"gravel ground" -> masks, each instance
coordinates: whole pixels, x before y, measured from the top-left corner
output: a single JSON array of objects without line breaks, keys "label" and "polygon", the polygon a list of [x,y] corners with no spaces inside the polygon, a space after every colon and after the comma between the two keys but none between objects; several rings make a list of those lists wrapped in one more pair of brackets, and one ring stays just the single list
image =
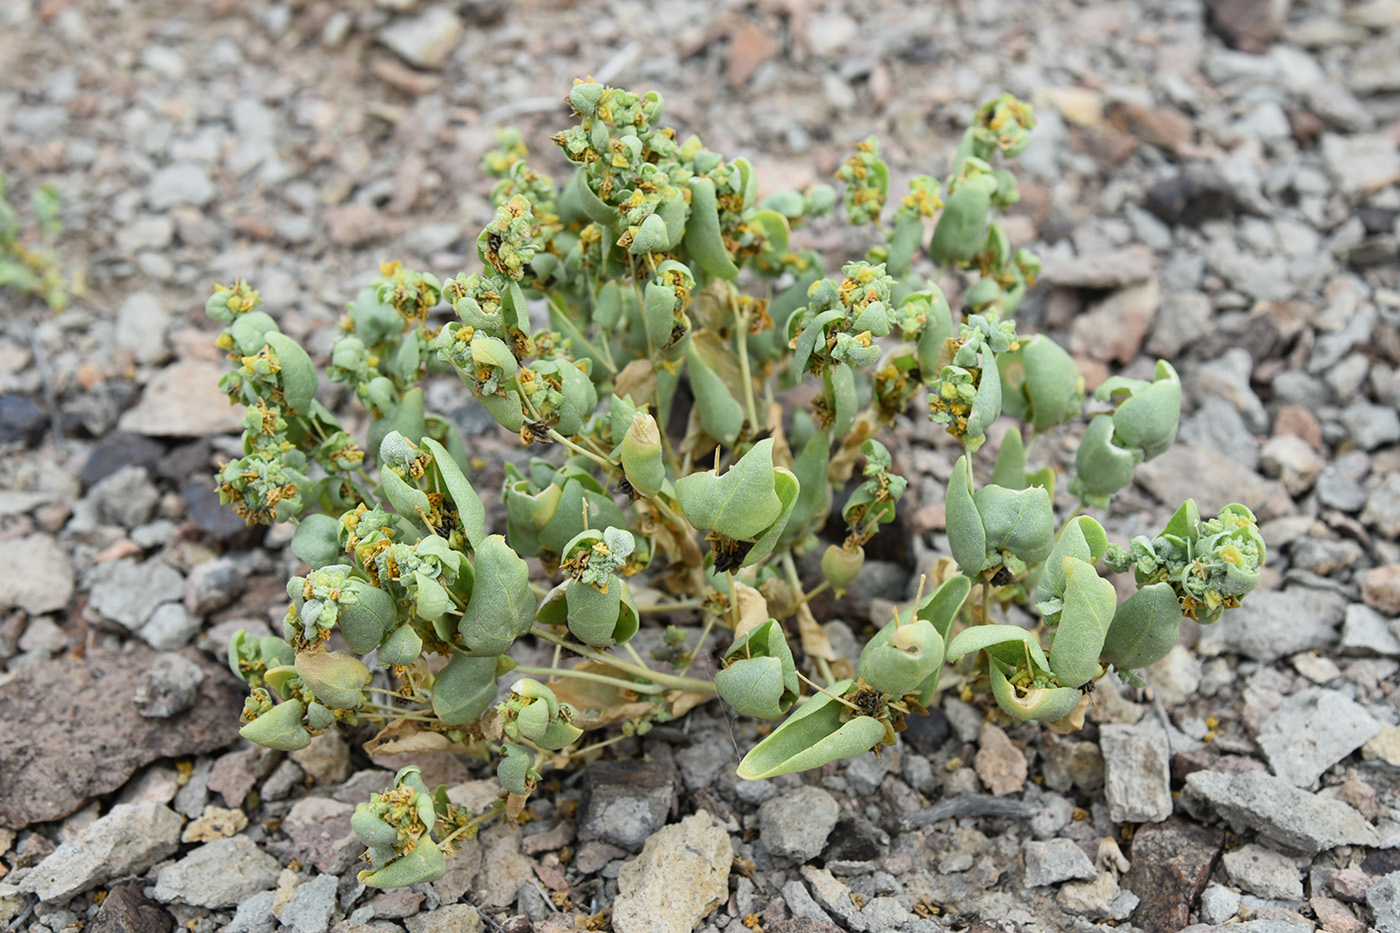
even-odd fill
[{"label": "gravel ground", "polygon": [[[45,183],[63,195],[62,262],[85,276],[85,293],[60,315],[0,291],[0,922],[15,930],[382,931],[607,929],[634,931],[1137,930],[1400,931],[1400,273],[1400,4],[1393,0],[1213,0],[807,4],[800,0],[433,4],[416,0],[168,3],[0,0],[0,163],[17,202]],[[340,310],[386,257],[448,274],[475,266],[474,237],[491,212],[478,161],[507,121],[538,142],[564,124],[561,97],[575,75],[664,93],[671,122],[789,187],[829,176],[856,140],[877,132],[896,178],[946,170],[961,126],[978,103],[1006,90],[1035,101],[1041,125],[1019,163],[1023,197],[1007,230],[1046,259],[1045,275],[1018,318],[1069,345],[1092,387],[1114,372],[1149,377],[1156,357],[1173,360],[1187,388],[1179,446],[1143,468],[1105,522],[1119,541],[1157,527],[1188,494],[1212,511],[1232,499],[1254,507],[1271,550],[1265,588],[1212,628],[1183,625],[1183,644],[1150,672],[1150,691],[1101,684],[1079,734],[1006,724],[951,695],[886,753],[779,780],[738,783],[732,768],[756,731],[713,704],[572,774],[555,774],[524,828],[495,827],[467,846],[442,881],[380,895],[358,885],[349,814],[398,764],[334,735],[285,757],[236,740],[241,691],[218,661],[230,632],[281,618],[288,533],[245,528],[211,492],[210,464],[238,447],[235,418],[213,386],[222,367],[202,305],[213,283],[249,278],[286,332],[326,349]],[[910,420],[895,432],[897,459],[911,479],[906,531],[842,602],[817,606],[837,646],[850,643],[946,548],[941,497],[954,455],[938,430]],[[425,763],[461,803],[495,797],[481,769],[452,759]],[[816,228],[813,244],[835,256],[862,248],[857,237]],[[472,442],[500,456],[510,447],[489,431]]]}]

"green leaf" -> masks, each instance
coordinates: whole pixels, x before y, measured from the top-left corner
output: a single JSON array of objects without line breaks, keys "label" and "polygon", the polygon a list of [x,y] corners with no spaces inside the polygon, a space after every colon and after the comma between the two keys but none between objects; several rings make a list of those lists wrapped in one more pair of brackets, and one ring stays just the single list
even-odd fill
[{"label": "green leaf", "polygon": [[242,727],[239,734],[244,738],[264,747],[282,751],[295,751],[308,746],[311,740],[310,734],[302,724],[302,718],[305,711],[303,704],[297,700],[288,700],[273,707]]},{"label": "green leaf", "polygon": [[721,477],[713,471],[695,472],[679,479],[675,484],[678,502],[688,521],[698,529],[711,529],[732,538],[749,539],[759,535],[776,521],[785,508],[775,489],[776,475],[773,463],[773,438],[767,438],[756,444]]},{"label": "green leaf", "polygon": [[924,681],[941,673],[944,657],[944,644],[934,625],[927,620],[917,619],[901,624],[896,619],[888,623],[868,642],[859,659],[858,676],[879,691],[897,697],[916,692],[923,692]]},{"label": "green leaf", "polygon": [[998,663],[994,662],[988,666],[993,694],[999,706],[1017,721],[1035,720],[1045,722],[1053,722],[1068,716],[1079,704],[1083,695],[1076,687],[1032,687],[1025,689],[1024,695],[1019,695],[1009,681]]},{"label": "green leaf", "polygon": [[470,657],[454,653],[448,664],[437,674],[432,687],[432,705],[434,713],[445,725],[458,725],[477,720],[493,702],[497,691],[496,681],[497,657]]},{"label": "green leaf", "polygon": [[1065,557],[1062,566],[1066,579],[1063,610],[1053,638],[1049,657],[1051,670],[1065,686],[1079,687],[1093,679],[1100,671],[1098,660],[1117,605],[1116,592],[1112,584],[1099,576],[1091,564],[1073,557]]},{"label": "green leaf", "polygon": [[[738,776],[748,781],[811,769],[836,760],[857,756],[879,745],[886,736],[886,724],[870,716],[856,716],[847,721],[841,721],[846,708],[823,692],[812,697],[744,757],[737,770]],[[853,681],[843,680],[830,685],[829,692],[840,696],[851,688]]]},{"label": "green leaf", "polygon": [[739,269],[724,244],[720,228],[716,195],[714,182],[706,176],[695,176],[687,183],[691,192],[690,215],[687,221],[683,243],[686,250],[708,274],[733,281],[738,275]]},{"label": "green leaf", "polygon": [[339,542],[340,524],[337,518],[321,513],[312,513],[303,517],[298,525],[290,546],[294,555],[308,564],[314,570],[340,562],[343,553]]},{"label": "green leaf", "polygon": [[995,485],[987,485],[977,491],[972,498],[986,533],[986,548],[991,552],[1007,551],[1028,564],[1045,560],[1055,544],[1052,506],[1048,492],[1042,487],[1011,489]]},{"label": "green leaf", "polygon": [[984,649],[994,658],[1013,665],[1024,665],[1027,654],[1037,669],[1046,672],[1050,670],[1047,658],[1039,644],[1028,631],[1017,626],[1004,624],[983,624],[967,628],[954,637],[947,647],[946,658],[949,663],[955,662],[964,655]]},{"label": "green leaf", "polygon": [[352,578],[342,587],[343,595],[340,601],[337,624],[349,648],[356,653],[365,654],[378,647],[383,635],[395,625],[397,618],[395,602],[389,593],[359,578]]},{"label": "green leaf", "polygon": [[535,614],[536,604],[529,586],[529,569],[524,560],[517,555],[500,535],[492,535],[483,539],[475,555],[474,567],[476,580],[472,595],[459,624],[459,631],[467,651],[474,656],[496,656],[505,653],[516,638],[528,632]]},{"label": "green leaf", "polygon": [[1100,656],[1120,670],[1131,670],[1150,666],[1165,657],[1178,642],[1182,613],[1176,594],[1169,583],[1159,583],[1144,587],[1117,607]]},{"label": "green leaf", "polygon": [[947,487],[945,512],[950,548],[962,572],[970,577],[977,577],[987,565],[987,536],[976,505],[972,488],[971,469],[968,458],[964,454],[956,463]]},{"label": "green leaf", "polygon": [[707,359],[698,350],[698,344],[693,343],[688,353],[689,374],[701,425],[709,435],[722,445],[733,446],[746,421],[743,406],[735,399],[732,388],[717,375]]},{"label": "green leaf", "polygon": [[371,679],[371,674],[367,666],[357,658],[341,652],[315,651],[304,651],[297,654],[295,665],[296,673],[321,703],[333,709],[355,709],[361,706],[365,700],[363,691]]},{"label": "green leaf", "polygon": [[1037,608],[1045,617],[1046,625],[1058,625],[1068,578],[1063,570],[1065,558],[1072,557],[1091,564],[1097,562],[1107,550],[1107,537],[1101,525],[1090,516],[1078,516],[1066,523],[1043,567],[1037,590]]},{"label": "green leaf", "polygon": [[800,483],[792,472],[782,467],[775,467],[773,471],[774,477],[774,489],[781,504],[781,510],[776,520],[758,536],[740,567],[754,566],[769,556],[774,549],[787,525],[800,493]]},{"label": "green leaf", "polygon": [[441,444],[429,437],[423,437],[422,444],[433,456],[433,466],[456,510],[458,520],[462,525],[465,538],[473,550],[479,546],[484,535],[485,523],[485,507],[458,463]]},{"label": "green leaf", "polygon": [[381,869],[360,871],[357,876],[360,883],[368,887],[384,889],[436,881],[446,873],[446,861],[442,852],[430,838],[422,838],[413,851],[394,860]]},{"label": "green leaf", "polygon": [[276,330],[269,330],[263,337],[276,354],[281,368],[280,376],[286,405],[294,413],[303,414],[307,412],[314,398],[317,387],[316,369],[307,353],[296,341]]},{"label": "green leaf", "polygon": [[737,640],[724,657],[727,666],[715,674],[715,684],[721,698],[741,714],[766,719],[776,718],[786,713],[796,701],[800,688],[793,657],[780,624],[771,619]]},{"label": "green leaf", "polygon": [[1014,490],[1024,489],[1027,485],[1025,467],[1025,452],[1023,440],[1020,430],[1012,426],[1007,432],[998,451],[991,480],[996,485]]}]

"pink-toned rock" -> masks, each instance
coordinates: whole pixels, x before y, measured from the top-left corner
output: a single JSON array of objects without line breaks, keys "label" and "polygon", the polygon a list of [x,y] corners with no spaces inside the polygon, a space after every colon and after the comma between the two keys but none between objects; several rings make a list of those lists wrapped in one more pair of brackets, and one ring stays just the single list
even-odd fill
[{"label": "pink-toned rock", "polygon": [[352,248],[366,245],[381,236],[384,231],[383,221],[378,211],[370,205],[356,202],[351,202],[328,210],[325,215],[330,240],[337,245]]},{"label": "pink-toned rock", "polygon": [[1370,570],[1364,576],[1362,586],[1362,598],[1365,603],[1387,615],[1400,617],[1400,564],[1390,564]]},{"label": "pink-toned rock", "polygon": [[153,437],[200,437],[241,431],[240,412],[218,388],[218,382],[226,369],[222,364],[203,360],[182,360],[158,371],[144,387],[140,402],[121,416],[118,427],[122,430]]},{"label": "pink-toned rock", "polygon": [[1117,291],[1074,320],[1071,332],[1071,351],[1100,361],[1127,364],[1135,359],[1154,321],[1160,300],[1159,285],[1154,277],[1144,282]]},{"label": "pink-toned rock", "polygon": [[1024,785],[1028,771],[1024,753],[1012,743],[1003,730],[993,724],[984,722],[981,727],[978,740],[979,749],[974,762],[975,771],[983,784],[996,796],[1002,796],[1020,791]]},{"label": "pink-toned rock", "polygon": [[754,23],[746,23],[731,34],[727,60],[727,79],[733,88],[743,87],[761,65],[779,53],[780,46],[767,30]]}]

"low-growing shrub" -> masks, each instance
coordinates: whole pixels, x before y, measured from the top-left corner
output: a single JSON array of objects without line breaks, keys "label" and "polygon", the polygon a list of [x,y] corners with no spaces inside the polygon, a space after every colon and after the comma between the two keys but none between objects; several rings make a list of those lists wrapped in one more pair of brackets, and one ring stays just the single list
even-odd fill
[{"label": "low-growing shrub", "polygon": [[[365,884],[387,887],[437,878],[453,841],[494,815],[518,816],[543,770],[579,754],[583,734],[614,725],[633,736],[716,695],[742,714],[782,720],[739,764],[745,779],[803,770],[891,744],[907,718],[935,703],[945,662],[960,662],[965,690],[988,692],[1010,717],[1073,723],[1089,687],[1112,666],[1128,681],[1174,646],[1183,615],[1210,623],[1257,584],[1265,550],[1249,510],[1235,505],[1204,521],[1188,500],[1159,535],[1115,546],[1095,519],[1077,513],[1055,532],[1052,469],[1028,472],[1023,430],[1007,430],[986,483],[974,482],[974,456],[1001,415],[1017,418],[1032,439],[1082,414],[1085,385],[1069,355],[1047,337],[1018,335],[1013,315],[1041,265],[991,218],[1019,198],[1015,178],[1001,163],[1024,149],[1034,122],[1029,106],[1006,95],[979,109],[944,182],[918,175],[894,204],[876,141],[860,142],[831,185],[759,195],[755,171],[661,125],[662,99],[579,81],[567,96],[578,123],[553,138],[577,169],[563,188],[530,166],[519,135],[507,130],[482,166],[495,177],[496,214],[477,239],[483,269],[444,280],[388,262],[346,312],[325,375],[351,390],[373,417],[364,443],[316,400],[319,374],[308,352],[280,331],[246,283],[219,289],[207,304],[233,365],[221,386],[246,409],[244,453],[218,475],[221,497],[251,522],[297,522],[291,549],[311,570],[290,580],[283,637],[234,638],[230,665],[251,687],[242,735],[270,748],[295,750],[338,722],[378,721],[395,741],[495,754],[504,795],[487,814],[465,813],[411,767],[355,813],[355,830],[368,847]],[[866,543],[894,517],[906,484],[876,433],[920,405],[964,447],[946,491],[951,563],[869,640],[855,666],[832,653],[808,605],[826,587],[839,595],[860,575]],[[1086,507],[1100,508],[1176,436],[1181,386],[1165,361],[1151,382],[1114,377],[1099,387],[1069,488]],[[540,455],[503,469],[504,534],[493,534],[467,449],[445,419],[424,410],[423,379],[453,369],[490,415]],[[878,227],[883,242],[830,277],[819,254],[792,246],[790,232],[840,202],[850,223]],[[631,643],[646,615],[696,610],[704,621],[697,638],[670,626],[648,660]],[[795,556],[814,550],[836,502],[846,537],[824,548],[815,585],[801,580]],[[912,268],[920,254],[967,277],[956,318],[942,289]],[[1049,636],[990,621],[994,604],[1034,601]],[[551,667],[522,666],[507,653],[524,636],[557,646]],[[692,675],[693,663],[717,635],[730,641],[713,681]],[[1139,591],[1121,603],[1099,569],[1134,572]],[[375,668],[385,669],[393,689],[370,686]],[[503,675],[514,679],[506,701],[496,702]],[[330,650],[334,630],[350,652]]]}]

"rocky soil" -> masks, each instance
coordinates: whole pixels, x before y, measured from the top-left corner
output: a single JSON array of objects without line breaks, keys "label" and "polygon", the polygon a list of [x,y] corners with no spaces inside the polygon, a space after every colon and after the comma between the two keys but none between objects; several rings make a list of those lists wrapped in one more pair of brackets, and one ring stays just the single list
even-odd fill
[{"label": "rocky soil", "polygon": [[[1400,225],[1400,4],[1393,0],[1099,0],[576,2],[0,0],[0,163],[17,202],[46,183],[63,195],[63,264],[84,274],[84,294],[57,316],[9,290],[0,301],[0,924],[26,931],[563,931],[795,931],[1092,930],[1400,931]],[[732,769],[757,733],[715,703],[572,773],[553,773],[524,827],[494,827],[466,846],[442,881],[382,894],[359,885],[350,814],[401,762],[363,754],[358,737],[328,735],[293,755],[266,753],[236,738],[242,692],[220,661],[232,630],[265,628],[284,612],[287,528],[249,529],[216,502],[211,464],[238,449],[236,417],[214,387],[222,366],[202,304],[214,283],[249,278],[286,331],[324,352],[342,307],[388,257],[448,275],[471,267],[491,188],[476,168],[498,125],[517,121],[544,156],[571,78],[588,74],[664,94],[673,123],[791,187],[829,176],[854,141],[878,132],[896,177],[946,170],[960,126],[978,103],[1006,89],[1036,102],[1040,125],[1020,162],[1023,200],[1006,226],[1047,261],[1020,324],[1067,342],[1092,387],[1112,373],[1147,376],[1158,356],[1174,361],[1188,390],[1178,447],[1144,467],[1104,521],[1119,541],[1158,527],[1186,495],[1208,510],[1242,500],[1258,513],[1271,553],[1265,588],[1209,629],[1191,625],[1143,691],[1102,683],[1079,734],[1012,725],[951,694],[885,754],[774,781],[737,782]],[[819,606],[835,644],[849,648],[942,553],[942,490],[955,456],[939,430],[911,419],[893,441],[911,488],[904,530],[843,602]],[[447,384],[435,393],[485,458],[516,454]],[[495,785],[477,764],[424,761],[460,803],[494,799]],[[819,227],[811,235],[834,258],[863,244]],[[1066,461],[1053,443],[1036,455]]]}]

